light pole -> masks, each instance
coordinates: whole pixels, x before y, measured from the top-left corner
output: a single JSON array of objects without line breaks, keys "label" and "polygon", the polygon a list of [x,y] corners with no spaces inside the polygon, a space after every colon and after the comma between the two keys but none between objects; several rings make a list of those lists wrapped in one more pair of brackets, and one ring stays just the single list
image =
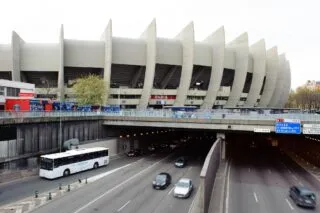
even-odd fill
[{"label": "light pole", "polygon": [[61,106],[62,98],[60,98],[60,102],[59,115],[59,152],[61,152],[62,140],[62,127],[61,112]]}]

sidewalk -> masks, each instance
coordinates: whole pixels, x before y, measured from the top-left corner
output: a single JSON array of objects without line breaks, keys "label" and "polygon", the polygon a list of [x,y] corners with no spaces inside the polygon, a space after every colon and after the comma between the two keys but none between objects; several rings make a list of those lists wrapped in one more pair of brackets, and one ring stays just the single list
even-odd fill
[{"label": "sidewalk", "polygon": [[289,157],[304,169],[312,175],[320,182],[320,168],[315,166],[312,164],[308,162],[304,159],[302,158],[298,155],[291,151],[287,150],[283,150]]}]

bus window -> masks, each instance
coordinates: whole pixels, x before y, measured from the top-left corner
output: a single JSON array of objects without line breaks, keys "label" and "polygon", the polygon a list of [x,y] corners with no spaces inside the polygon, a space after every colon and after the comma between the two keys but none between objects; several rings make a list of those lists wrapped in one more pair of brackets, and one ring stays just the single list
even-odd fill
[{"label": "bus window", "polygon": [[51,159],[45,158],[41,158],[41,162],[40,165],[41,169],[48,170],[53,170],[53,160]]}]

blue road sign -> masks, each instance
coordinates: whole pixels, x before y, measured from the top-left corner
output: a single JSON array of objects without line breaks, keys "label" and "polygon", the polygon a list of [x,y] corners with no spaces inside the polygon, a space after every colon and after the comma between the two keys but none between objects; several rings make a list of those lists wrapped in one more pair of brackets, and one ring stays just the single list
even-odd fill
[{"label": "blue road sign", "polygon": [[301,125],[300,123],[284,122],[276,122],[275,127],[275,132],[281,134],[301,134]]}]

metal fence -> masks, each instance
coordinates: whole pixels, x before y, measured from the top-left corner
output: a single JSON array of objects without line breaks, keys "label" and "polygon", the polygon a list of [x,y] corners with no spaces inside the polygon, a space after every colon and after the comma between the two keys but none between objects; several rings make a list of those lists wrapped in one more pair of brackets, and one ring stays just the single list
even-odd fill
[{"label": "metal fence", "polygon": [[22,118],[45,117],[80,117],[99,116],[103,116],[136,117],[150,117],[182,119],[224,119],[247,120],[274,120],[279,118],[290,119],[299,119],[302,121],[320,121],[320,115],[318,114],[291,113],[275,114],[266,113],[262,114],[252,113],[235,113],[215,110],[209,111],[183,112],[179,111],[175,112],[168,110],[122,110],[117,112],[89,112],[71,111],[37,112],[0,112],[0,119],[13,118]]}]

